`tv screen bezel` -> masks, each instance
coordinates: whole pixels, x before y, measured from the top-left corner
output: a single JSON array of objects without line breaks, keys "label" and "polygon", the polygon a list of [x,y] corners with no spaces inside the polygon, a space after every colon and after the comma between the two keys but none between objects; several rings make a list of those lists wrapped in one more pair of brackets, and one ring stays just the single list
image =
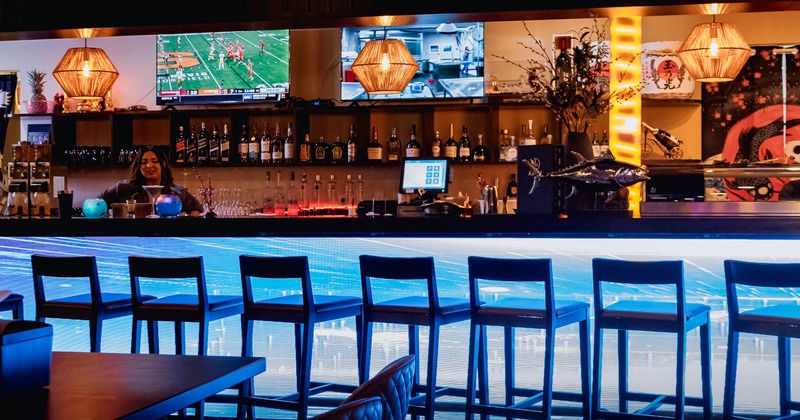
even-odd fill
[{"label": "tv screen bezel", "polygon": [[[400,193],[409,194],[430,195],[435,194],[443,194],[448,193],[450,168],[451,164],[450,160],[445,158],[422,158],[418,159],[405,159],[402,163],[399,190]],[[443,165],[443,188],[426,188],[423,186],[414,186],[410,188],[404,188],[407,182],[406,177],[409,172],[408,171],[412,163],[418,163],[421,162],[426,162],[435,163],[438,165]],[[424,191],[422,192],[419,190],[421,187]]]},{"label": "tv screen bezel", "polygon": [[[375,101],[393,101],[410,102],[460,100],[472,100],[484,98],[486,94],[486,77],[483,71],[485,56],[485,22],[481,21],[454,23],[458,29],[458,35],[446,33],[436,33],[436,37],[453,37],[453,44],[445,44],[435,40],[427,43],[421,38],[417,46],[409,49],[421,68],[402,94],[384,94],[374,95],[365,93],[357,80],[349,81],[355,76],[348,73],[348,65],[352,63],[365,40],[358,32],[375,33],[370,39],[384,38],[401,39],[408,45],[408,40],[402,34],[416,32],[420,34],[434,32],[442,23],[386,26],[346,27],[341,28],[342,47],[339,98],[342,102]],[[441,71],[452,72],[452,67],[459,62],[454,54],[462,55],[466,46],[471,47],[468,63],[468,74],[463,75],[462,62],[456,71],[460,71],[458,77],[435,77],[441,72],[432,70],[436,63]],[[431,47],[438,47],[437,55],[441,57],[445,54],[451,55],[450,60],[437,61],[433,59]],[[440,80],[457,80],[464,79],[465,87],[455,83],[445,89]],[[463,92],[468,89],[474,89],[461,96],[453,96],[450,92]],[[480,34],[479,40],[473,39],[472,34]],[[444,51],[447,45],[452,46],[449,52]],[[421,96],[426,92],[430,92],[429,96]],[[443,62],[451,67],[443,67]],[[415,54],[416,47],[420,53]],[[359,43],[357,48],[352,44]]]},{"label": "tv screen bezel", "polygon": [[[286,29],[259,29],[242,31],[214,31],[160,34],[156,34],[156,75],[155,98],[156,105],[162,106],[247,104],[274,103],[289,97],[291,73],[289,68],[290,52],[290,31]],[[269,37],[286,42],[273,44],[282,46],[280,52],[265,42],[265,54],[281,60],[285,53],[286,60],[284,81],[276,82],[277,91],[272,91],[275,87],[265,87],[267,91],[261,92],[262,87],[239,83],[228,86],[219,84],[209,87],[208,91],[219,90],[221,92],[202,94],[198,92],[204,88],[194,89],[162,89],[162,84],[165,77],[169,80],[175,80],[173,71],[164,72],[164,62],[168,60],[169,65],[177,66],[178,58],[174,56],[175,49],[162,49],[162,41],[181,37],[202,35],[208,41],[212,34],[216,42],[222,39],[224,45],[233,40],[246,40],[248,35],[254,34]],[[247,75],[247,58],[258,57],[260,48],[258,43],[249,42],[246,46],[244,55],[245,59],[240,62],[231,58],[229,54],[224,55],[225,66],[235,65],[242,66],[242,72]],[[201,64],[208,63],[213,65],[212,69],[217,69],[218,60],[216,56],[221,52],[219,47],[214,50],[215,58],[211,60],[206,59],[209,49],[196,48],[196,52],[202,60]],[[254,73],[258,74],[255,68]]]}]

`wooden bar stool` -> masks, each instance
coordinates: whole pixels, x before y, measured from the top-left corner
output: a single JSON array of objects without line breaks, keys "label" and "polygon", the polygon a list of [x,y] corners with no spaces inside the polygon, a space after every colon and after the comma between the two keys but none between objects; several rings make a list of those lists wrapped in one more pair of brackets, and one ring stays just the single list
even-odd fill
[{"label": "wooden bar stool", "polygon": [[[582,403],[583,419],[591,418],[590,392],[589,303],[569,300],[555,300],[551,259],[497,258],[470,256],[468,260],[471,318],[466,417],[471,419],[473,414],[507,416],[517,418],[550,418],[552,414],[552,401],[555,399]],[[581,393],[553,391],[553,379],[555,364],[555,336],[557,329],[576,323],[579,327],[581,379]],[[545,330],[544,372],[541,389],[522,388],[516,384],[515,328],[529,328]],[[491,404],[488,398],[488,376],[479,372],[488,372],[487,358],[488,352],[487,331],[490,326],[504,327],[505,404]],[[506,285],[512,289],[502,298],[492,301],[482,299],[481,288],[488,285],[498,286]],[[476,369],[482,377],[480,381],[481,403],[475,404],[476,393],[475,383]],[[521,293],[514,289],[520,286],[537,287],[541,294]],[[540,402],[540,408],[532,408]]]},{"label": "wooden bar stool", "polygon": [[0,312],[11,311],[12,313],[12,319],[17,320],[24,320],[24,296],[20,294],[14,293],[9,293],[7,297],[0,301]]},{"label": "wooden bar stool", "polygon": [[[317,296],[313,292],[307,256],[264,257],[260,256],[240,255],[239,260],[244,300],[242,356],[253,356],[253,327],[255,321],[294,323],[296,376],[296,393],[286,396],[265,396],[251,395],[245,398],[246,405],[265,407],[296,411],[298,419],[305,419],[308,415],[310,396],[328,391],[339,392],[350,392],[355,386],[311,381],[311,372],[315,323],[355,317],[355,323],[357,359],[360,373],[361,349],[362,302],[360,297],[323,295]],[[268,290],[276,280],[298,280],[302,294],[298,294],[262,299],[256,296],[255,290]]]},{"label": "wooden bar stool", "polygon": [[[675,418],[684,419],[686,405],[702,407],[704,420],[710,420],[712,415],[711,372],[710,306],[685,302],[684,262],[679,260],[636,261],[595,258],[592,263],[595,323],[592,402],[593,418],[651,418],[657,415],[656,410],[665,404],[675,405]],[[677,334],[676,386],[674,396],[630,391],[628,385],[628,331],[668,332]],[[618,331],[618,356],[619,404],[617,413],[600,407],[601,392],[603,332],[606,328]],[[685,390],[686,342],[688,332],[698,328],[700,333],[702,397],[686,397]],[[611,298],[604,295],[604,285],[611,283],[616,286],[627,285],[637,287],[648,285],[656,286],[675,297],[675,302],[650,299],[624,299],[620,293]],[[628,406],[630,401],[648,403],[642,408],[630,413]],[[606,305],[610,300],[615,303]]]},{"label": "wooden bar stool", "polygon": [[[469,300],[461,298],[439,297],[435,273],[434,261],[433,257],[389,257],[363,255],[359,257],[364,309],[363,362],[361,376],[362,383],[369,373],[372,339],[372,323],[404,324],[408,326],[409,353],[416,356],[415,377],[409,411],[412,415],[423,415],[432,420],[436,408],[435,403],[437,397],[442,396],[466,397],[466,389],[436,386],[439,342],[439,335],[441,326],[469,319],[470,312]],[[419,371],[419,326],[429,326],[429,333],[426,383],[421,386]],[[382,301],[376,301],[373,296],[372,282],[378,279],[392,281],[396,283],[392,290],[394,298]],[[426,283],[427,296],[419,295],[403,295],[409,281],[421,281]]]},{"label": "wooden bar stool", "polygon": [[[132,315],[132,296],[126,293],[102,293],[100,284],[95,256],[52,256],[35,254],[31,256],[37,321],[44,322],[46,318],[89,320],[90,344],[90,352],[101,352],[102,325],[104,320]],[[49,294],[55,294],[53,288],[47,285],[56,278],[60,283],[66,278],[83,279],[88,282],[88,292],[74,295],[49,298]],[[133,319],[133,330],[140,329],[138,320]],[[154,299],[152,295],[141,295],[143,301]]]},{"label": "wooden bar stool", "polygon": [[790,339],[800,338],[800,306],[795,303],[780,303],[748,308],[740,302],[738,287],[759,288],[759,302],[764,301],[764,288],[771,288],[785,296],[786,292],[777,289],[800,288],[800,263],[760,262],[751,262],[736,260],[724,260],[724,266],[726,285],[726,293],[729,318],[728,342],[723,407],[723,418],[730,419],[735,418],[735,389],[737,374],[739,337],[741,333],[772,336],[777,338],[778,361],[779,401],[780,417],[792,416],[791,411],[800,411],[800,401],[791,400],[791,362]]}]

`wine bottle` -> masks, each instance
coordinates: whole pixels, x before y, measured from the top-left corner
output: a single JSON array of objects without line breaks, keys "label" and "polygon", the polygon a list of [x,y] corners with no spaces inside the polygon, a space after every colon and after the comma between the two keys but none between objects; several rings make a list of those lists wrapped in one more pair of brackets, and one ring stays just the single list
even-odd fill
[{"label": "wine bottle", "polygon": [[275,134],[271,142],[271,154],[272,159],[271,163],[275,165],[282,165],[284,162],[284,140],[281,136],[280,124],[276,122],[275,127]]},{"label": "wine bottle", "polygon": [[174,151],[175,149],[175,159],[174,163],[180,165],[184,164],[186,161],[186,140],[184,130],[184,126],[179,126],[178,134],[175,140]]},{"label": "wine bottle", "polygon": [[226,165],[230,164],[231,160],[231,149],[230,151],[231,144],[230,137],[227,124],[223,124],[223,134],[220,140],[220,165]]},{"label": "wine bottle", "polygon": [[314,145],[313,158],[313,163],[318,164],[330,164],[331,154],[330,145],[324,140],[324,136],[320,136],[318,142]]},{"label": "wine bottle", "polygon": [[295,139],[293,135],[292,123],[288,121],[287,126],[286,136],[284,140],[284,151],[283,149],[284,157],[284,163],[287,165],[292,165],[296,163],[296,146]]},{"label": "wine bottle", "polygon": [[212,131],[211,136],[209,140],[209,164],[213,166],[218,166],[220,163],[220,138],[219,133],[218,126],[215,122],[212,127]]},{"label": "wine bottle", "polygon": [[549,127],[547,123],[545,123],[544,125],[543,123],[542,134],[542,138],[541,140],[542,144],[553,144],[553,135],[549,133]]},{"label": "wine bottle", "polygon": [[237,149],[238,151],[238,163],[244,165],[248,164],[249,146],[249,138],[247,130],[246,124],[242,124],[241,133]]},{"label": "wine bottle", "polygon": [[470,162],[472,159],[472,154],[471,141],[468,135],[467,126],[463,124],[462,132],[462,136],[459,141],[458,157],[459,161],[464,162]]},{"label": "wine bottle", "polygon": [[556,38],[557,47],[560,51],[555,61],[556,78],[563,83],[569,81],[572,73],[572,60],[569,54],[569,49],[570,51],[572,41],[570,36],[562,36]]},{"label": "wine bottle", "polygon": [[358,147],[356,134],[354,125],[351,125],[350,130],[349,136],[347,142],[347,163],[353,164],[358,162]]},{"label": "wine bottle", "polygon": [[416,124],[412,125],[412,130],[410,139],[406,146],[406,158],[416,159],[420,157],[421,146],[419,142],[417,141],[416,136]]},{"label": "wine bottle", "polygon": [[657,141],[669,150],[670,150],[681,145],[682,141],[678,139],[674,136],[664,130],[653,127],[643,122],[642,123],[643,127],[652,134]]},{"label": "wine bottle", "polygon": [[367,155],[368,161],[371,163],[381,163],[383,160],[383,148],[378,139],[378,135],[377,128],[373,126],[372,141],[368,144]]},{"label": "wine bottle", "polygon": [[287,203],[285,190],[282,184],[282,175],[279,169],[276,174],[276,185],[274,189],[274,204],[275,212],[274,210],[276,216],[284,216],[286,213],[286,209]]},{"label": "wine bottle", "polygon": [[452,161],[456,161],[458,157],[458,142],[455,141],[454,137],[453,128],[453,124],[450,124],[450,135],[448,139],[444,144],[444,157]]},{"label": "wine bottle", "polygon": [[266,171],[265,184],[263,189],[262,200],[263,207],[262,210],[263,214],[273,215],[275,214],[274,199],[274,190],[271,183],[271,175],[270,171]]},{"label": "wine bottle", "polygon": [[337,185],[335,179],[335,175],[331,174],[330,179],[327,186],[327,204],[330,206],[338,206],[339,202],[337,190]]},{"label": "wine bottle", "polygon": [[509,198],[516,198],[517,196],[517,192],[518,184],[516,178],[517,178],[515,173],[511,173],[510,176],[511,178],[507,186],[506,195]]},{"label": "wine bottle", "polygon": [[298,204],[301,209],[305,209],[309,208],[309,204],[308,187],[307,177],[305,172],[303,172],[301,178],[299,185],[299,191]]},{"label": "wine bottle", "polygon": [[392,127],[390,135],[387,141],[387,145],[388,153],[387,158],[389,162],[396,162],[400,160],[401,144],[400,140],[397,136],[397,131],[396,127]]},{"label": "wine bottle", "polygon": [[507,155],[507,151],[509,146],[508,133],[508,129],[502,129],[500,138],[498,141],[498,148],[499,146],[498,155],[498,160],[501,162],[507,162],[508,160]]},{"label": "wine bottle", "polygon": [[346,161],[346,152],[347,146],[342,140],[340,136],[336,136],[334,142],[331,146],[330,151],[331,156],[329,161],[333,164],[340,164]]},{"label": "wine bottle", "polygon": [[201,128],[199,134],[197,138],[197,165],[202,166],[209,164],[208,156],[209,158],[209,134],[206,128],[206,123],[201,121]]},{"label": "wine bottle", "polygon": [[432,140],[431,152],[431,156],[435,158],[437,158],[441,157],[442,151],[442,141],[440,137],[440,133],[437,129],[437,131],[435,131],[435,136],[433,142]]},{"label": "wine bottle", "polygon": [[253,129],[250,135],[250,139],[248,145],[248,155],[247,159],[248,163],[255,165],[260,162],[260,139],[258,136],[256,123],[253,123]]},{"label": "wine bottle", "polygon": [[486,147],[483,143],[483,135],[478,133],[478,143],[473,151],[473,161],[478,162],[484,162],[489,160],[488,151]]},{"label": "wine bottle", "polygon": [[[286,190],[286,215],[291,217],[295,217],[299,215],[299,191],[295,183],[295,172],[290,170],[290,178],[289,185]],[[288,135],[289,129],[287,126],[287,137]]]},{"label": "wine bottle", "polygon": [[298,148],[299,150],[299,162],[302,164],[308,164],[312,163],[312,144],[310,140],[310,134],[306,133],[303,140],[300,143]]},{"label": "wine bottle", "polygon": [[600,144],[600,154],[602,155],[609,151],[609,141],[608,134],[607,130],[603,130],[602,136]]},{"label": "wine bottle", "polygon": [[269,131],[268,124],[269,123],[265,122],[263,131],[260,140],[259,149],[260,147],[260,158],[259,158],[261,165],[266,165],[270,163],[272,159],[272,155],[271,144],[272,140]]},{"label": "wine bottle", "polygon": [[533,128],[533,120],[529,118],[527,128],[525,131],[525,135],[522,140],[521,145],[534,145],[539,144],[535,136]]},{"label": "wine bottle", "polygon": [[190,132],[189,136],[186,140],[186,163],[190,165],[197,165],[197,136],[195,126],[191,125],[190,128]]},{"label": "wine bottle", "polygon": [[599,157],[601,153],[600,146],[600,141],[597,136],[597,130],[593,131],[592,142],[591,141],[592,147],[593,157]]},{"label": "wine bottle", "polygon": [[316,208],[322,207],[322,202],[321,191],[322,185],[319,174],[316,173],[314,182],[312,188],[313,188],[312,193],[312,198],[311,205]]}]

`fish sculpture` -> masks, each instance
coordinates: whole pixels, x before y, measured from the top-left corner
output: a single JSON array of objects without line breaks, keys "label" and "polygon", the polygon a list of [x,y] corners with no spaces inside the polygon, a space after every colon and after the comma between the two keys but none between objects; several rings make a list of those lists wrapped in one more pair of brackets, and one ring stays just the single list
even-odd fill
[{"label": "fish sculpture", "polygon": [[648,180],[648,169],[644,166],[639,166],[624,162],[617,161],[611,152],[607,151],[595,158],[588,160],[579,153],[572,151],[576,158],[578,163],[563,169],[544,174],[539,170],[539,166],[535,159],[524,159],[523,161],[530,169],[529,173],[534,177],[529,194],[533,193],[538,187],[543,179],[548,178],[566,181],[572,188],[566,198],[574,196],[579,189],[587,189],[595,192],[616,190],[633,185],[639,182]]}]

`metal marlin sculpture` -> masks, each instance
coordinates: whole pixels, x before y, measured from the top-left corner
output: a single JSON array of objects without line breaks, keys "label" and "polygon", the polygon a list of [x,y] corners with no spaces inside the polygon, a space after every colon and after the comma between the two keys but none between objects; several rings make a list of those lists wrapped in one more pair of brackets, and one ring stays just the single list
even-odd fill
[{"label": "metal marlin sculpture", "polygon": [[562,180],[573,188],[567,198],[571,197],[576,194],[578,189],[587,189],[595,192],[617,190],[649,179],[647,167],[617,161],[611,152],[607,151],[595,158],[588,160],[579,153],[572,151],[579,163],[544,175],[539,169],[539,162],[535,159],[524,159],[523,161],[529,168],[529,175],[533,175],[533,181],[529,194],[533,193],[538,187],[543,179],[548,178]]}]

